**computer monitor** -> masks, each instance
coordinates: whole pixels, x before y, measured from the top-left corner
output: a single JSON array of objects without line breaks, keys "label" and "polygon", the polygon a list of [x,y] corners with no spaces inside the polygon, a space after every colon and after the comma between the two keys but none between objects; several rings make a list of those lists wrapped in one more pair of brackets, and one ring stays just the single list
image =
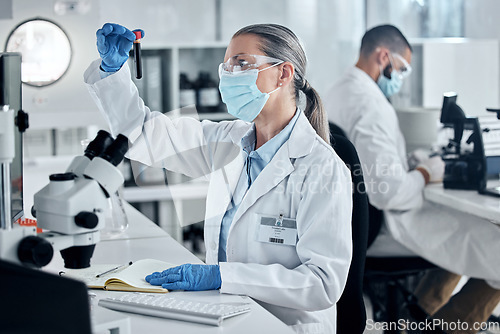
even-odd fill
[{"label": "computer monitor", "polygon": [[39,270],[25,267],[5,261],[0,260],[0,332],[4,333],[19,334],[35,333],[40,334],[91,334],[92,331],[88,292],[86,285],[82,282],[62,277]]},{"label": "computer monitor", "polygon": [[[21,84],[21,54],[17,53],[0,53],[0,106],[7,105],[16,112],[20,110],[22,105]],[[23,153],[22,134],[16,130],[15,133],[15,156],[10,166],[11,176],[11,199],[12,207],[11,218],[14,222],[23,215],[23,182],[22,178],[23,174]]]}]

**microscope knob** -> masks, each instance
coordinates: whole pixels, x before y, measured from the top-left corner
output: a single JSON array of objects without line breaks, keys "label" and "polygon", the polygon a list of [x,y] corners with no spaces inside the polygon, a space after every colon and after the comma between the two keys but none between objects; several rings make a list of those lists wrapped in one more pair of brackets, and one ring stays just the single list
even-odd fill
[{"label": "microscope knob", "polygon": [[42,238],[35,236],[28,236],[21,240],[18,247],[18,257],[21,262],[25,264],[33,265],[40,268],[48,264],[52,260],[53,254],[53,248],[51,244],[46,240]]},{"label": "microscope knob", "polygon": [[22,110],[19,110],[16,117],[15,118],[15,124],[18,128],[20,132],[25,132],[26,129],[29,128],[29,117],[27,113]]},{"label": "microscope knob", "polygon": [[90,212],[82,211],[76,215],[74,219],[76,224],[77,225],[81,227],[91,229],[95,228],[98,224],[98,218],[96,214],[92,212]]}]

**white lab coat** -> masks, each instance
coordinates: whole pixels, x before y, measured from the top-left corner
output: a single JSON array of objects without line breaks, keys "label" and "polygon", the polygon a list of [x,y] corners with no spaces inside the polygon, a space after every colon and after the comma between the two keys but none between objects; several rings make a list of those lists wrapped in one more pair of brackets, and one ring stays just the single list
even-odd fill
[{"label": "white lab coat", "polygon": [[500,228],[485,220],[424,201],[423,197],[424,179],[419,171],[408,171],[404,138],[400,130],[395,110],[383,94],[374,80],[357,67],[353,67],[331,88],[326,96],[325,104],[330,122],[334,122],[343,129],[356,148],[361,162],[368,196],[371,204],[377,208],[383,210],[388,230],[394,239],[414,253],[419,255],[449,271],[468,276],[486,279],[493,286],[500,287],[496,281],[500,281]]},{"label": "white lab coat", "polygon": [[[227,245],[227,263],[219,263],[222,280],[221,293],[250,295],[277,317],[300,333],[335,333],[336,313],[335,305],[345,286],[352,253],[351,230],[351,184],[349,171],[330,146],[318,137],[302,112],[288,141],[281,147],[247,192],[236,213],[229,231]],[[219,236],[222,218],[229,205],[232,193],[243,170],[244,162],[240,141],[252,124],[241,121],[222,122],[198,121],[192,118],[180,118],[173,121],[161,113],[150,111],[144,104],[130,78],[128,66],[101,81],[98,69],[100,61],[95,61],[87,70],[84,76],[90,92],[109,124],[113,135],[125,134],[133,144],[128,153],[130,158],[151,166],[162,167],[194,177],[206,176],[209,180],[204,231],[207,264],[217,264]],[[297,221],[298,241],[296,246],[276,245],[256,241],[259,224],[259,215],[277,217],[281,214]]]}]

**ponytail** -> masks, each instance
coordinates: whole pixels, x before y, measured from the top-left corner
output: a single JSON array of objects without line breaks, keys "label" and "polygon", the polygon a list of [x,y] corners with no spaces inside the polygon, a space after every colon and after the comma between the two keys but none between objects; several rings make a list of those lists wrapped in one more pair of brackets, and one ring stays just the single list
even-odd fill
[{"label": "ponytail", "polygon": [[298,104],[301,90],[306,95],[306,107],[304,112],[310,123],[320,137],[328,143],[330,143],[330,138],[328,122],[326,114],[323,108],[321,100],[318,94],[310,85],[305,78],[305,73],[307,61],[305,53],[299,40],[295,34],[289,29],[283,26],[275,24],[255,24],[243,28],[234,34],[233,38],[240,35],[247,34],[253,34],[258,36],[261,40],[261,50],[267,56],[287,61],[293,64],[295,69],[293,85],[296,103]]},{"label": "ponytail", "polygon": [[315,89],[310,85],[308,81],[304,79],[304,84],[300,90],[305,94],[306,100],[306,105],[304,113],[305,115],[316,132],[324,141],[330,144],[330,134],[328,120],[326,113],[323,107],[321,99],[319,95]]}]

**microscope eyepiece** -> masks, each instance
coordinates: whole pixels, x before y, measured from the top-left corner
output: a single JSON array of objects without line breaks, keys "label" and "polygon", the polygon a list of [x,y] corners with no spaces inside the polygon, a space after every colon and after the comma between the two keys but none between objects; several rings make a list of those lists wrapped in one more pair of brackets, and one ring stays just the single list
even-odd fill
[{"label": "microscope eyepiece", "polygon": [[90,142],[85,150],[84,155],[91,160],[95,157],[101,155],[105,150],[107,148],[113,143],[113,139],[111,135],[107,132],[103,130],[100,130],[94,140]]},{"label": "microscope eyepiece", "polygon": [[112,165],[117,166],[123,159],[125,155],[128,150],[128,138],[120,134],[119,134],[115,140],[110,144],[100,156],[103,159],[111,163]]}]

